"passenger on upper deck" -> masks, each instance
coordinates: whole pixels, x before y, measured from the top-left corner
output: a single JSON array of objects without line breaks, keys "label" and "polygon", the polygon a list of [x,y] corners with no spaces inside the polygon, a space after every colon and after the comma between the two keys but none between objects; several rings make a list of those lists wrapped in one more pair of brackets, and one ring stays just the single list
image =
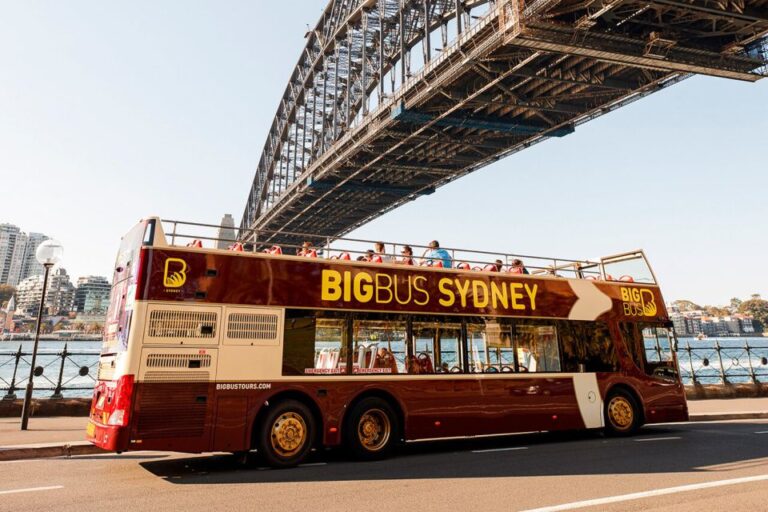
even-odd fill
[{"label": "passenger on upper deck", "polygon": [[391,263],[393,258],[386,255],[385,250],[385,244],[382,242],[375,242],[374,249],[375,255],[379,257],[383,263]]},{"label": "passenger on upper deck", "polygon": [[413,251],[410,245],[405,245],[400,253],[404,256],[396,262],[400,264],[410,265],[414,265],[413,256]]},{"label": "passenger on upper deck", "polygon": [[434,240],[429,243],[429,247],[423,252],[422,258],[432,263],[436,260],[441,260],[443,268],[452,268],[452,260],[450,254],[444,249],[440,248],[438,240]]},{"label": "passenger on upper deck", "polygon": [[529,274],[528,270],[525,267],[521,259],[514,259],[510,267],[510,272],[512,273],[525,274]]},{"label": "passenger on upper deck", "polygon": [[501,271],[503,267],[503,263],[502,260],[498,259],[496,259],[494,263],[494,265],[496,269],[496,271]]},{"label": "passenger on upper deck", "polygon": [[312,243],[308,241],[303,242],[303,243],[301,248],[297,250],[297,256],[309,256],[312,251],[313,251],[312,247]]}]

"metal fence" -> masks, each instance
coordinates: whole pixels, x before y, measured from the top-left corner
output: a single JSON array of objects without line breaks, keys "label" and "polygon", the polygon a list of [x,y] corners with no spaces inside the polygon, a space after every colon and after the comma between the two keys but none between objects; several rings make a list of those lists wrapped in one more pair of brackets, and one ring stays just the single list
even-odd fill
[{"label": "metal fence", "polygon": [[[78,350],[70,351],[66,345],[60,350],[38,350],[34,383],[34,397],[41,398],[62,399],[65,394],[69,397],[87,397],[91,395],[97,377],[99,350]],[[28,381],[32,352],[19,345],[17,350],[0,351],[0,392],[3,400],[11,400],[22,397]]]},{"label": "metal fence", "polygon": [[[768,342],[749,340],[729,339],[725,340],[715,340],[706,346],[692,346],[690,340],[681,340],[677,352],[680,375],[685,384],[709,384],[768,383]],[[97,377],[99,349],[70,351],[66,345],[60,350],[38,350],[34,397],[41,398],[90,397]],[[31,352],[20,345],[16,350],[0,350],[0,397],[5,400],[20,398],[28,380]],[[665,358],[664,348],[658,344],[646,346],[647,359],[657,361]]]}]

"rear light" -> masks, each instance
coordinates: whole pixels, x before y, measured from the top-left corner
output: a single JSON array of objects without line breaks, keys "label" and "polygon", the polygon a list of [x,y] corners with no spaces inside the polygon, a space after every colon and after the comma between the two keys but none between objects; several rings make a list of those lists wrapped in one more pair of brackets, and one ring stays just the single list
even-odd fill
[{"label": "rear light", "polygon": [[134,375],[123,375],[117,382],[114,393],[113,404],[113,409],[107,422],[108,425],[119,426],[127,426],[130,418],[130,410],[134,386]]}]

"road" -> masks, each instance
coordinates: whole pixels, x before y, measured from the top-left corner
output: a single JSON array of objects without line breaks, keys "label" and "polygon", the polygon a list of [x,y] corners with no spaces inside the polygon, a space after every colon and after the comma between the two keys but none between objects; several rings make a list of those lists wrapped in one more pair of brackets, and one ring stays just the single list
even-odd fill
[{"label": "road", "polygon": [[369,463],[349,462],[341,452],[316,453],[308,464],[290,470],[273,470],[259,467],[257,460],[244,466],[228,455],[186,455],[151,452],[73,457],[69,459],[42,459],[0,463],[0,512],[42,511],[71,512],[116,510],[151,511],[242,511],[263,510],[438,511],[461,510],[506,511],[555,510],[616,511],[655,510],[659,511],[768,510],[768,420],[655,425],[643,428],[639,435],[629,438],[605,438],[596,433],[562,434],[532,434],[491,439],[410,444],[392,459]]}]

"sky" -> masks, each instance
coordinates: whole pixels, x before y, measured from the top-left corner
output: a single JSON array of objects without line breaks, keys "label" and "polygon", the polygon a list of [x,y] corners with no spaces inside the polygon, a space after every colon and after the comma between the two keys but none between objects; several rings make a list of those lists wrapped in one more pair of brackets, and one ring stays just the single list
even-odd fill
[{"label": "sky", "polygon": [[[44,232],[65,245],[64,266],[71,276],[110,275],[121,236],[141,218],[150,215],[215,224],[228,212],[239,222],[267,133],[288,79],[304,45],[307,26],[314,26],[323,8],[324,0],[258,1],[139,1],[129,2],[0,0],[0,223],[9,222],[28,232]],[[579,127],[568,137],[548,140],[493,164],[371,222],[349,236],[421,244],[437,238],[442,245],[558,257],[587,258],[644,248],[654,268],[666,300],[687,299],[703,304],[721,304],[756,293],[768,296],[768,239],[766,235],[768,175],[768,81],[747,83],[707,77],[694,77]]]}]

